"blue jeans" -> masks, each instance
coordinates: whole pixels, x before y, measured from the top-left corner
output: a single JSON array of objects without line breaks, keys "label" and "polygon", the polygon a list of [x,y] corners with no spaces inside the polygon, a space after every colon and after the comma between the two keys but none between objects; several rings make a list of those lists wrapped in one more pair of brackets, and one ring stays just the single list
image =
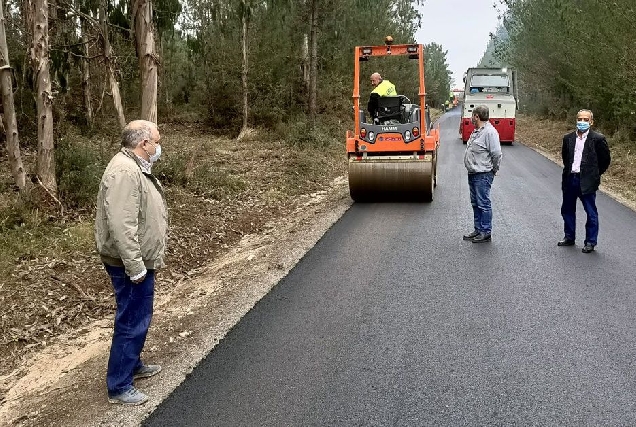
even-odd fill
[{"label": "blue jeans", "polygon": [[561,208],[561,212],[564,222],[564,234],[566,239],[575,240],[576,234],[576,207],[577,199],[581,200],[584,209],[587,215],[587,220],[585,225],[586,235],[584,243],[596,246],[599,228],[598,211],[595,203],[596,193],[582,194],[580,186],[580,177],[577,175],[569,175],[563,195],[563,203]]},{"label": "blue jeans", "polygon": [[491,234],[492,228],[492,210],[490,197],[490,193],[494,175],[492,172],[479,173],[468,174],[468,180],[471,204],[473,209],[474,217],[474,229],[480,233]]},{"label": "blue jeans", "polygon": [[108,364],[107,377],[107,387],[109,396],[114,396],[131,388],[133,384],[133,373],[143,365],[140,358],[151,321],[153,309],[155,274],[154,270],[149,270],[144,280],[140,283],[134,284],[126,274],[123,267],[104,265],[112,281],[117,306],[114,325],[114,331]]}]

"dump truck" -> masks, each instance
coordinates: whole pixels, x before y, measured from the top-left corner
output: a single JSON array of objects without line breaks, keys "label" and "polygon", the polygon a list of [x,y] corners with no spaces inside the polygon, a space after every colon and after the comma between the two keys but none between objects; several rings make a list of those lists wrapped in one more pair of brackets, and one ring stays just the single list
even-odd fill
[{"label": "dump truck", "polygon": [[[424,76],[424,49],[422,44],[393,44],[391,38],[387,37],[384,45],[372,46],[356,46],[354,50],[354,70],[353,93],[354,131],[348,130],[346,134],[346,147],[348,162],[348,179],[351,198],[356,202],[367,201],[402,200],[432,202],[437,179],[437,163],[439,143],[439,128],[433,128],[427,107]],[[418,89],[416,103],[403,95],[379,97],[376,117],[370,117],[360,103],[360,63],[385,56],[402,57],[407,60],[417,61],[419,77],[419,82],[413,82],[414,89]]]},{"label": "dump truck", "polygon": [[516,124],[516,111],[518,107],[518,94],[516,73],[514,69],[506,68],[469,68],[464,77],[465,84],[463,105],[459,131],[462,142],[466,144],[475,126],[471,122],[473,108],[485,104],[489,109],[489,120],[499,133],[501,143],[514,143]]}]

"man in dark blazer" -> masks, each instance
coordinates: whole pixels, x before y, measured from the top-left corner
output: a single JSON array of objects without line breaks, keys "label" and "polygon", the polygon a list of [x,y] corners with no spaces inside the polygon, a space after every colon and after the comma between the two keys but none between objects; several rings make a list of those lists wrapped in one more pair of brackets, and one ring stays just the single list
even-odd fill
[{"label": "man in dark blazer", "polygon": [[577,199],[580,199],[587,216],[587,221],[585,225],[586,235],[582,252],[591,253],[597,244],[597,239],[599,227],[598,213],[595,201],[601,175],[606,171],[610,164],[611,159],[610,152],[605,136],[589,129],[593,123],[593,113],[589,110],[580,110],[577,115],[577,130],[564,136],[562,148],[562,158],[564,166],[562,178],[563,201],[561,211],[564,222],[564,239],[558,242],[558,246],[571,246],[575,244],[576,210]]}]

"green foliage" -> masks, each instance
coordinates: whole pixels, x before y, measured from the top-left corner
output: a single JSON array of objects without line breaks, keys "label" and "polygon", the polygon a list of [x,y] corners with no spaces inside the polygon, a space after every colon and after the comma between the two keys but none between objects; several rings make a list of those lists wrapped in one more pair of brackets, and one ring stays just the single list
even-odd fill
[{"label": "green foliage", "polygon": [[496,55],[500,60],[513,66],[519,71],[522,105],[529,110],[542,111],[549,115],[566,116],[571,119],[578,109],[585,108],[593,110],[597,123],[610,132],[619,129],[632,130],[636,125],[636,70],[633,65],[636,49],[634,29],[636,25],[636,4],[631,0],[620,0],[609,2],[590,0],[504,0],[509,10],[503,22],[510,39],[498,37]]},{"label": "green foliage", "polygon": [[108,13],[108,21],[110,25],[111,23],[113,29],[121,36],[128,37],[131,28],[130,25],[130,20],[126,9],[127,5],[123,2],[119,2],[112,4],[109,2],[110,7]]},{"label": "green foliage", "polygon": [[77,209],[89,208],[94,205],[99,187],[99,183],[106,164],[100,150],[86,142],[64,138],[57,143],[56,158],[56,168],[59,196],[65,205]]},{"label": "green foliage", "polygon": [[193,176],[188,181],[186,187],[195,194],[208,198],[219,200],[242,191],[247,187],[247,183],[239,176],[232,174],[232,172],[220,166],[216,166],[205,164],[197,166],[194,170]]},{"label": "green foliage", "polygon": [[336,137],[333,133],[333,128],[320,122],[313,124],[307,120],[304,116],[298,116],[294,119],[286,123],[279,123],[276,130],[279,137],[285,141],[287,145],[295,148],[314,147],[324,147],[330,145]]},{"label": "green foliage", "polygon": [[[188,53],[187,60],[173,61],[174,67],[166,76],[190,74],[189,84],[196,87],[188,98],[188,103],[203,106],[213,128],[236,134],[240,128],[242,111],[241,104],[242,95],[241,76],[242,62],[241,15],[249,11],[248,51],[250,124],[275,129],[278,123],[288,123],[291,118],[308,111],[308,83],[305,79],[308,65],[309,10],[310,2],[286,0],[251,1],[233,0],[212,3],[201,0],[195,0],[191,6],[192,27],[184,28],[189,36],[185,49]],[[419,26],[420,16],[416,6],[421,2],[409,0],[338,0],[317,0],[319,33],[318,44],[318,93],[317,106],[319,114],[350,115],[353,59],[353,46],[365,44],[382,44],[386,35],[392,34],[397,43],[413,42],[415,31]],[[389,76],[398,76],[403,73],[400,67],[391,65],[385,69]],[[297,131],[299,138],[310,138],[307,132]],[[187,68],[193,71],[179,71]]]},{"label": "green foliage", "polygon": [[427,96],[427,103],[433,107],[440,108],[448,98],[450,90],[450,82],[451,80],[450,73],[446,59],[447,51],[444,51],[442,46],[435,43],[431,43],[425,46],[425,80]]},{"label": "green foliage", "polygon": [[174,32],[175,25],[182,11],[181,3],[177,0],[156,0],[153,2],[154,12],[154,18],[157,30],[160,36],[169,30]]},{"label": "green foliage", "polygon": [[242,191],[246,188],[246,182],[230,170],[225,165],[215,164],[209,160],[197,161],[195,153],[176,152],[177,153],[164,156],[160,162],[153,167],[153,172],[161,181],[165,185],[179,186],[199,196],[219,200]]},{"label": "green foliage", "polygon": [[26,195],[16,195],[0,209],[0,233],[5,233],[11,230],[17,229],[26,226],[38,226],[41,222],[41,220],[38,213],[33,205]]},{"label": "green foliage", "polygon": [[240,94],[229,85],[215,84],[211,85],[211,90],[208,94],[207,100],[209,124],[212,128],[230,133],[237,134],[240,129],[241,120],[240,103]]},{"label": "green foliage", "polygon": [[93,225],[91,221],[79,221],[69,225],[55,222],[48,216],[44,215],[27,201],[17,200],[8,206],[0,209],[0,272],[13,272],[16,264],[23,261],[46,257],[56,258],[65,252],[76,251],[88,253],[94,248],[94,242]]},{"label": "green foliage", "polygon": [[188,154],[183,152],[176,152],[174,153],[167,153],[161,157],[161,161],[156,164],[153,169],[153,172],[164,185],[168,185],[183,186],[187,185],[188,180],[187,173]]},{"label": "green foliage", "polygon": [[485,52],[478,64],[478,67],[493,68],[504,67],[509,66],[505,53],[506,44],[509,39],[509,37],[505,27],[500,25],[495,33],[490,33],[490,39]]}]

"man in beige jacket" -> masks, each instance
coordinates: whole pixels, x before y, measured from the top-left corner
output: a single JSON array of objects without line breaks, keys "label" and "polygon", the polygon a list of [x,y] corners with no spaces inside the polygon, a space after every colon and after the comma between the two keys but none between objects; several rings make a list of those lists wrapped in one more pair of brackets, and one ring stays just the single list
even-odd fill
[{"label": "man in beige jacket", "polygon": [[152,317],[154,293],[155,270],[163,266],[168,227],[167,208],[162,186],[151,172],[152,165],[161,155],[160,135],[157,126],[151,122],[139,120],[128,123],[122,133],[122,148],[112,159],[106,168],[101,181],[98,195],[95,234],[98,253],[112,282],[117,305],[107,376],[109,402],[130,405],[144,404],[149,397],[134,387],[133,380],[153,376],[161,371],[160,365],[144,365],[140,358]]}]

